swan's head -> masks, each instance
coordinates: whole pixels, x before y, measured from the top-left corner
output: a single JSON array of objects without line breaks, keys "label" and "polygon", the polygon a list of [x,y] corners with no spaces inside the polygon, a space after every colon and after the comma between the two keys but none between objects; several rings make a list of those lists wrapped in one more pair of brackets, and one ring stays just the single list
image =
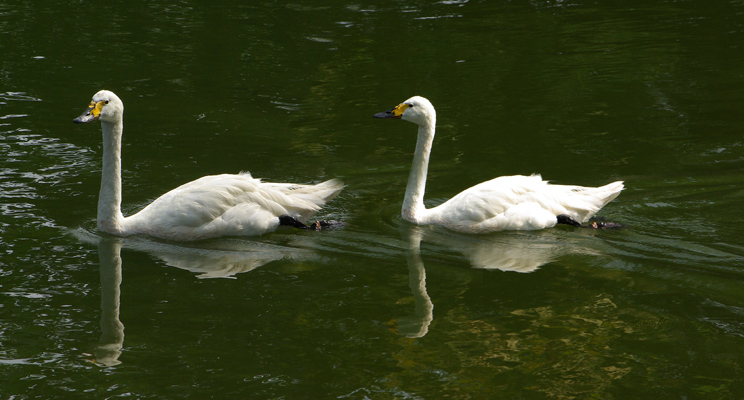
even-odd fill
[{"label": "swan's head", "polygon": [[80,116],[72,121],[76,123],[84,123],[100,119],[101,121],[110,122],[115,122],[121,119],[123,114],[123,103],[113,92],[105,90],[101,90],[93,96],[93,98],[87,110]]},{"label": "swan's head", "polygon": [[434,108],[430,102],[426,98],[419,96],[414,96],[395,107],[387,111],[372,115],[376,118],[393,119],[401,119],[409,121],[419,125],[430,124],[435,121],[436,115]]}]

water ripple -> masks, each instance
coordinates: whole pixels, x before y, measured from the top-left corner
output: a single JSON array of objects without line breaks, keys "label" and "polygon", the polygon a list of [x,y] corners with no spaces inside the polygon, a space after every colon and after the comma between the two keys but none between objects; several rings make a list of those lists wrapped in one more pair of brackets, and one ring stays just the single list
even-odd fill
[{"label": "water ripple", "polygon": [[28,94],[24,92],[7,92],[3,93],[0,93],[0,104],[6,104],[2,101],[43,101],[40,99],[35,97]]}]

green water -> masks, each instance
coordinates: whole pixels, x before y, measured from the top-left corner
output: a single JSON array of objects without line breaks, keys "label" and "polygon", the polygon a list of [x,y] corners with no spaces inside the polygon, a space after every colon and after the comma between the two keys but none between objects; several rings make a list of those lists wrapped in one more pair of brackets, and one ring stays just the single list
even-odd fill
[{"label": "green water", "polygon": [[[114,398],[317,399],[738,399],[744,397],[744,231],[741,221],[744,172],[744,5],[739,1],[470,1],[429,2],[216,4],[212,2],[68,3],[45,1],[0,6],[0,399]],[[96,92],[103,88],[115,91],[126,105],[123,161],[124,213],[133,213],[164,192],[203,175],[246,170],[269,181],[311,183],[339,176],[348,186],[318,216],[347,222],[343,229],[321,232],[283,230],[262,236],[180,244],[135,237],[117,239],[94,230],[101,161],[100,126],[72,124]],[[628,227],[616,232],[559,227],[539,232],[504,232],[476,237],[409,225],[399,214],[415,142],[414,124],[372,119],[372,114],[389,109],[414,94],[428,97],[437,109],[439,124],[430,167],[426,204],[433,207],[467,187],[499,175],[540,173],[552,182],[593,186],[624,179],[627,189],[599,215]]]}]

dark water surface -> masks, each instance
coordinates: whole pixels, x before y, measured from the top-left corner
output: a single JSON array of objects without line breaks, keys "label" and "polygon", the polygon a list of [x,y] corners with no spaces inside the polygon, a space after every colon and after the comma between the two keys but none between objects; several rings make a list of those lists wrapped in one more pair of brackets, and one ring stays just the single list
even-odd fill
[{"label": "dark water surface", "polygon": [[[744,397],[744,187],[744,3],[740,1],[461,1],[429,2],[216,4],[212,2],[70,3],[47,1],[0,6],[0,399],[102,398],[411,399],[642,399],[738,399]],[[254,238],[229,238],[183,245],[140,237],[112,238],[94,230],[102,151],[98,124],[72,125],[96,91],[106,88],[115,91],[126,104],[123,167],[125,213],[133,213],[167,190],[204,175],[245,170],[271,181],[317,182],[339,176],[348,186],[319,216],[348,222],[344,229],[322,232],[284,230]],[[509,232],[472,236],[412,226],[398,216],[415,142],[415,127],[407,122],[374,120],[370,117],[414,95],[427,96],[437,108],[439,127],[430,165],[427,205],[436,205],[467,187],[499,175],[539,173],[553,182],[593,186],[624,179],[627,189],[599,215],[629,227],[615,232],[560,227],[538,232]]]}]

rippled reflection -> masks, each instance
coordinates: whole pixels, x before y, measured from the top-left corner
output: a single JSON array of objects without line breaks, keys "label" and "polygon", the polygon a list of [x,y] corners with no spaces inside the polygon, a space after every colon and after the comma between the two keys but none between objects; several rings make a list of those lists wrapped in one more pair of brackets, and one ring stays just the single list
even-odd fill
[{"label": "rippled reflection", "polygon": [[237,239],[232,240],[226,239],[217,241],[219,248],[198,248],[154,242],[146,238],[128,238],[123,247],[130,249],[145,252],[163,261],[167,265],[189,271],[198,274],[196,278],[233,278],[236,274],[248,272],[271,262],[281,260],[306,260],[314,256],[311,251],[264,243],[256,241]]},{"label": "rippled reflection", "polygon": [[[77,230],[72,233],[83,242],[97,244],[100,266],[101,300],[101,337],[94,351],[95,363],[102,366],[114,366],[122,363],[119,359],[122,353],[124,338],[124,325],[119,319],[122,276],[122,264],[121,249],[126,248],[145,252],[163,261],[168,265],[199,274],[196,278],[228,278],[240,273],[247,272],[273,261],[284,259],[300,260],[309,258],[311,252],[254,242],[249,247],[244,240],[231,246],[241,246],[244,250],[217,250],[183,247],[150,241],[145,238],[132,238],[100,237],[83,230]],[[222,248],[230,248],[229,241],[221,241]]]},{"label": "rippled reflection", "polygon": [[[162,261],[167,265],[195,273],[199,279],[210,278],[233,278],[236,274],[248,272],[271,262],[279,260],[307,260],[314,257],[314,251],[277,245],[246,239],[222,239],[212,242],[200,242],[201,247],[190,247],[186,245],[177,245],[154,241],[148,237],[136,237],[116,238],[121,242],[119,246],[125,248],[146,253]],[[79,240],[89,243],[99,243],[113,239],[104,238],[83,229],[71,231]]]},{"label": "rippled reflection", "polygon": [[405,232],[408,245],[406,257],[409,271],[409,283],[414,299],[415,311],[413,316],[401,317],[398,321],[398,334],[411,338],[419,338],[425,336],[433,319],[434,306],[426,288],[426,275],[424,263],[421,254],[421,243],[424,238],[442,249],[456,251],[462,254],[469,260],[472,267],[509,272],[527,273],[534,272],[541,266],[557,260],[562,256],[570,254],[584,254],[599,255],[600,251],[587,248],[578,244],[559,241],[554,236],[535,233],[524,234],[508,232],[495,235],[475,236],[441,232],[413,226]]},{"label": "rippled reflection", "polygon": [[411,338],[419,338],[425,336],[428,332],[429,326],[433,319],[433,304],[426,290],[426,277],[425,268],[420,253],[420,244],[422,237],[422,233],[419,228],[415,227],[408,232],[408,241],[407,260],[409,271],[409,284],[414,298],[415,310],[414,316],[403,317],[398,320],[398,333],[403,336]]},{"label": "rippled reflection", "polygon": [[586,248],[576,243],[560,241],[555,236],[529,233],[525,234],[510,232],[500,235],[478,238],[438,235],[432,235],[430,240],[446,246],[461,253],[470,260],[472,267],[486,269],[525,273],[533,272],[542,266],[556,260],[560,257],[569,254],[599,254],[594,250]]},{"label": "rippled reflection", "polygon": [[119,358],[121,354],[124,340],[124,326],[119,319],[120,305],[120,287],[122,280],[122,260],[120,255],[121,245],[121,239],[115,238],[101,240],[98,245],[100,267],[101,297],[101,308],[102,312],[100,325],[102,333],[99,342],[94,351],[95,360],[99,365],[110,366],[120,364]]}]

